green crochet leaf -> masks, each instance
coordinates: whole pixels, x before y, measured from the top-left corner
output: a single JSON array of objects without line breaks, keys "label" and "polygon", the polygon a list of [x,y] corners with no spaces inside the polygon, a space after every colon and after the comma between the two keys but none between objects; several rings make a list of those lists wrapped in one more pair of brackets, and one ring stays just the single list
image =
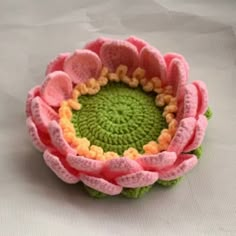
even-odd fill
[{"label": "green crochet leaf", "polygon": [[199,146],[198,148],[190,152],[190,154],[192,154],[196,155],[198,159],[200,159],[203,153],[203,149],[202,146]]},{"label": "green crochet leaf", "polygon": [[170,187],[175,185],[183,178],[181,177],[178,178],[173,180],[168,181],[162,180],[158,180],[157,183],[162,186],[166,187]]},{"label": "green crochet leaf", "polygon": [[84,186],[84,187],[87,192],[91,197],[98,198],[103,198],[107,196],[106,194],[93,189],[85,185]]},{"label": "green crochet leaf", "polygon": [[210,107],[209,106],[205,114],[205,115],[209,121],[212,117],[213,115],[213,113]]},{"label": "green crochet leaf", "polygon": [[133,188],[129,188],[123,189],[123,190],[121,194],[126,197],[129,198],[134,198],[136,199],[141,197],[151,190],[152,186],[153,185],[149,185],[149,186],[137,188],[131,189]]}]

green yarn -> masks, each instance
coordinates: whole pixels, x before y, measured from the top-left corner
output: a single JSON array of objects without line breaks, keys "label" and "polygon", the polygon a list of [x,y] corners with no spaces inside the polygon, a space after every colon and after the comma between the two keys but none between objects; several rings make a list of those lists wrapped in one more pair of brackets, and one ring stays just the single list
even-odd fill
[{"label": "green yarn", "polygon": [[126,197],[129,198],[136,198],[136,199],[141,197],[151,190],[152,186],[153,185],[149,185],[149,186],[137,188],[129,188],[123,189],[123,190],[121,194]]},{"label": "green yarn", "polygon": [[190,152],[190,154],[192,154],[196,155],[198,159],[200,159],[202,155],[203,151],[203,150],[202,146],[199,146],[198,148]]},{"label": "green yarn", "polygon": [[183,177],[179,177],[179,178],[172,180],[167,181],[165,180],[158,180],[157,183],[162,186],[167,187],[169,187],[177,184],[182,178]]},{"label": "green yarn", "polygon": [[205,115],[209,121],[212,117],[213,113],[210,107],[208,107],[207,112],[206,110]]},{"label": "green yarn", "polygon": [[93,189],[85,185],[84,186],[85,189],[91,197],[98,198],[103,198],[107,196],[106,194]]},{"label": "green yarn", "polygon": [[156,107],[155,102],[155,93],[146,93],[140,88],[136,88],[134,89],[123,83],[116,83],[112,82],[104,87],[96,95],[86,95],[79,97],[79,101],[82,105],[82,109],[78,111],[73,111],[72,122],[75,128],[77,137],[86,137],[91,143],[91,145],[96,145],[102,147],[105,152],[112,151],[122,155],[124,151],[130,147],[136,148],[141,154],[143,151],[143,146],[152,140],[156,140],[162,129],[167,127],[165,120],[162,116],[163,109]]}]

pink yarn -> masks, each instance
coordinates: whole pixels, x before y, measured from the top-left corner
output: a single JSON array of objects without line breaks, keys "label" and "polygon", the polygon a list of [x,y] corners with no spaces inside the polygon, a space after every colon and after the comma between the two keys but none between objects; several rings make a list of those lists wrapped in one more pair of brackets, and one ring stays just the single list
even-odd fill
[{"label": "pink yarn", "polygon": [[191,117],[195,117],[197,115],[198,103],[198,92],[196,88],[193,84],[189,84],[185,86],[184,97],[183,106],[184,104],[183,113],[183,118]]},{"label": "pink yarn", "polygon": [[187,144],[191,138],[193,134],[195,126],[196,126],[196,119],[192,117],[188,117],[181,120],[180,122],[177,130],[176,133],[171,141],[170,145],[168,147],[168,151],[173,152],[174,152],[178,155],[182,152],[184,148]]},{"label": "pink yarn", "polygon": [[157,172],[145,171],[141,171],[137,172],[126,175],[121,176],[116,178],[116,182],[121,186],[129,188],[133,188],[142,187],[154,184],[158,179],[158,175],[159,176]]},{"label": "pink yarn", "polygon": [[163,57],[160,52],[156,49],[150,46],[146,46],[144,47],[143,47],[140,53],[140,61],[141,67],[145,69],[146,73],[146,76],[149,78],[155,77],[156,76],[160,78],[165,85],[167,83],[166,78],[166,64]]},{"label": "pink yarn", "polygon": [[56,71],[63,71],[64,63],[64,62],[66,59],[70,54],[71,53],[62,53],[60,54],[53,60],[48,64],[45,74],[48,75],[48,74],[53,72]]},{"label": "pink yarn", "polygon": [[[34,87],[28,94],[26,102],[27,128],[33,144],[39,151],[44,152],[43,156],[46,164],[59,178],[67,183],[73,184],[81,181],[86,185],[101,192],[111,195],[115,195],[120,193],[124,187],[131,188],[143,187],[155,183],[158,179],[165,180],[173,180],[185,174],[193,168],[197,163],[196,155],[184,154],[181,153],[191,151],[200,145],[204,137],[207,125],[207,121],[204,115],[208,105],[208,94],[206,86],[202,81],[196,81],[187,85],[189,67],[183,56],[172,53],[168,53],[163,57],[160,52],[141,39],[131,36],[126,41],[100,38],[87,44],[83,50],[78,50],[71,54],[67,53],[61,54],[48,65],[46,74],[48,75],[41,85]],[[63,136],[62,130],[58,122],[58,112],[56,108],[62,101],[70,96],[72,89],[72,85],[85,82],[92,77],[96,79],[100,73],[102,64],[108,67],[109,71],[114,71],[120,64],[127,65],[130,73],[139,66],[146,70],[147,76],[158,76],[167,85],[173,85],[177,97],[179,110],[177,115],[178,125],[177,131],[172,140],[167,151],[151,155],[143,155],[134,160],[123,157],[105,161],[92,160],[82,156],[77,156],[75,151],[66,141]]]},{"label": "pink yarn", "polygon": [[139,52],[139,54],[142,49],[144,47],[148,45],[148,43],[143,40],[138,38],[134,36],[131,36],[125,40],[132,44],[136,47],[138,52]]},{"label": "pink yarn", "polygon": [[156,154],[148,155],[144,155],[137,159],[138,162],[147,170],[155,170],[157,171],[161,169],[166,168],[174,164],[174,163],[177,158],[176,154],[175,152],[171,152],[163,151],[163,152]]},{"label": "pink yarn", "polygon": [[77,84],[77,83],[84,82],[92,77],[97,77],[101,69],[101,62],[99,57],[93,52],[89,50],[83,49],[85,50],[76,50],[75,53],[68,57],[65,61],[64,66],[64,70],[71,78],[73,82]]},{"label": "pink yarn", "polygon": [[98,56],[100,55],[100,51],[103,44],[106,42],[110,41],[110,39],[102,37],[101,37],[97,38],[97,39],[90,42],[86,44],[84,48],[92,51],[98,55]]},{"label": "pink yarn", "polygon": [[188,172],[197,164],[198,160],[196,156],[195,155],[187,154],[182,154],[178,157],[178,161],[170,168],[164,171],[160,171],[159,176],[160,179],[165,180],[172,180],[178,178],[182,176],[186,173]]},{"label": "pink yarn", "polygon": [[49,74],[48,75],[44,81],[41,87],[40,92],[42,98],[51,106],[56,107],[60,106],[60,103],[64,100],[68,99],[71,95],[72,89],[72,84],[70,78],[65,72],[60,71],[56,71]]},{"label": "pink yarn", "polygon": [[126,65],[129,69],[129,73],[132,73],[134,69],[138,67],[139,63],[139,59],[138,52],[135,46],[130,43],[126,41],[118,40],[113,40],[107,42],[103,44],[100,51],[100,55],[102,63],[111,71],[114,72],[119,65]]}]

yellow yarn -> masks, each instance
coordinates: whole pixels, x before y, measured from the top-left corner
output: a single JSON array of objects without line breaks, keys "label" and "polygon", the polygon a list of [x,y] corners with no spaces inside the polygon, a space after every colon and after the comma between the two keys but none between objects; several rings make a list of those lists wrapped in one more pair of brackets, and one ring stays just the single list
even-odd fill
[{"label": "yellow yarn", "polygon": [[109,71],[107,67],[103,67],[100,74],[101,77],[106,77]]},{"label": "yellow yarn", "polygon": [[127,149],[124,153],[124,155],[123,153],[124,157],[127,157],[131,159],[135,159],[139,156],[139,152],[134,148],[130,147],[132,148]]},{"label": "yellow yarn", "polygon": [[137,78],[130,78],[129,82],[128,83],[130,87],[134,88],[138,86],[139,84],[139,82]]},{"label": "yellow yarn", "polygon": [[68,101],[69,106],[73,109],[76,110],[80,110],[81,108],[81,104],[79,104],[76,100],[70,99]]},{"label": "yellow yarn", "polygon": [[120,79],[126,75],[128,71],[128,67],[124,65],[119,65],[116,70],[116,74],[118,75]]},{"label": "yellow yarn", "polygon": [[98,78],[98,82],[100,86],[105,86],[108,82],[108,81],[107,77],[103,76],[101,76]]},{"label": "yellow yarn", "polygon": [[109,72],[108,77],[110,81],[119,82],[120,80],[119,76],[115,73],[110,73]]},{"label": "yellow yarn", "polygon": [[87,94],[88,92],[88,87],[87,89],[86,84],[82,83],[81,83],[77,85],[76,86],[75,88],[83,95]]},{"label": "yellow yarn", "polygon": [[116,158],[120,157],[119,156],[117,153],[113,152],[105,152],[104,155],[105,159],[108,160]]},{"label": "yellow yarn", "polygon": [[143,146],[143,148],[145,152],[145,154],[157,154],[159,151],[159,147],[158,143],[154,141],[150,141],[149,143]]},{"label": "yellow yarn", "polygon": [[143,79],[145,75],[145,70],[139,67],[137,68],[136,68],[132,75],[133,77],[138,79],[139,80]]},{"label": "yellow yarn", "polygon": [[154,88],[152,82],[151,81],[147,81],[146,84],[143,85],[143,90],[146,92],[151,92],[153,89]]},{"label": "yellow yarn", "polygon": [[157,89],[162,87],[162,83],[161,79],[157,77],[153,77],[151,80],[155,89],[157,88]]}]

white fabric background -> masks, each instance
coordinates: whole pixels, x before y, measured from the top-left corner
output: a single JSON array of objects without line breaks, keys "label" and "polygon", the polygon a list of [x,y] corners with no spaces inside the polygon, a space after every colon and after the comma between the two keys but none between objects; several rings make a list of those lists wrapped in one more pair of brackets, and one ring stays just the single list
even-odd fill
[{"label": "white fabric background", "polygon": [[[90,0],[40,0],[0,0],[0,199],[0,235],[7,236],[45,236],[54,235],[58,236],[71,235],[99,236],[166,235],[236,235],[236,144],[235,140],[236,124],[236,33],[236,0],[216,0],[154,0],[126,0],[122,1]],[[44,164],[41,156],[32,146],[28,138],[25,127],[24,102],[28,90],[42,81],[46,64],[59,53],[80,48],[88,41],[102,35],[117,38],[125,38],[131,34],[141,37],[160,49],[164,53],[170,51],[182,53],[191,65],[190,80],[201,79],[207,83],[210,95],[210,102],[214,115],[210,123],[204,143],[204,154],[198,166],[177,186],[171,189],[161,189],[156,187],[141,200],[128,200],[120,197],[96,200],[90,198],[76,185],[69,186],[61,182]]]}]

